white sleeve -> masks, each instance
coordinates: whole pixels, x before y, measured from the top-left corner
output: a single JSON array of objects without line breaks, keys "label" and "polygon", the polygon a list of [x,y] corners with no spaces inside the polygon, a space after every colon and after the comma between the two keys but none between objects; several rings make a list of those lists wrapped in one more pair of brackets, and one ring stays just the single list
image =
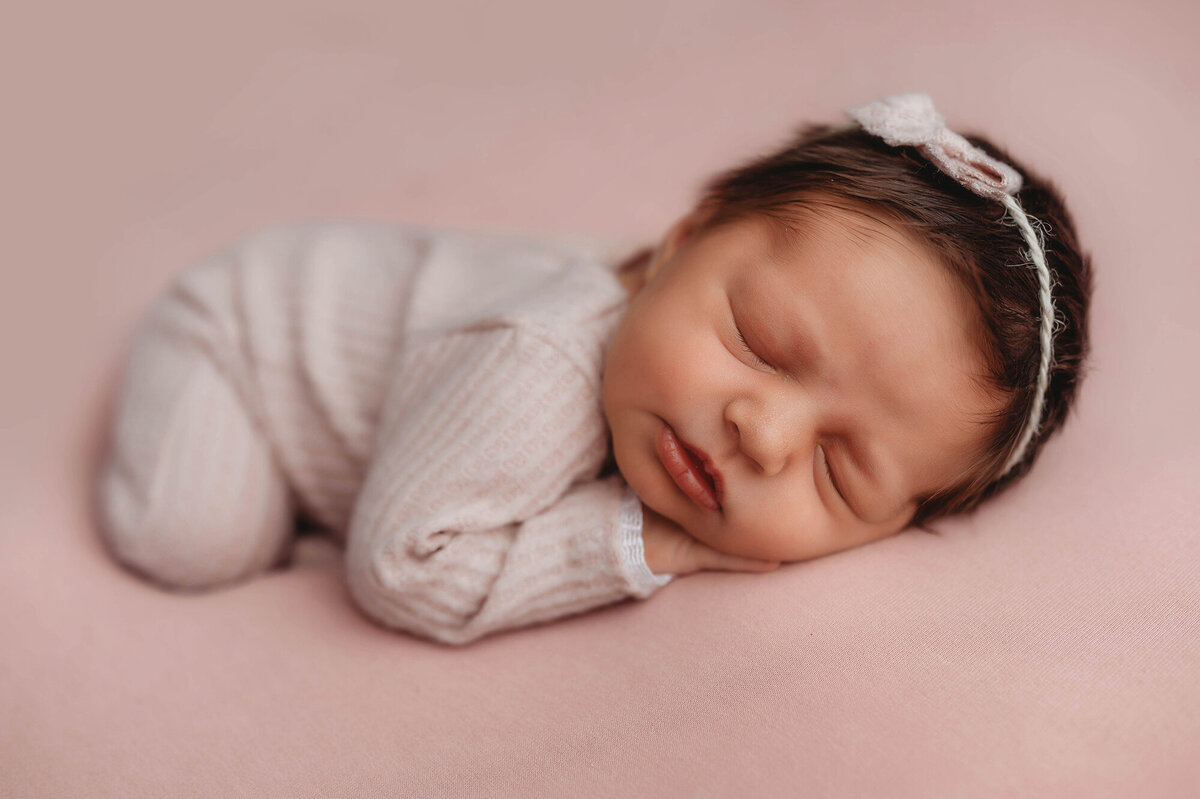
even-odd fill
[{"label": "white sleeve", "polygon": [[627,567],[637,585],[651,589],[661,587],[672,581],[675,575],[668,574],[656,575],[650,570],[645,561],[642,533],[643,518],[641,501],[631,487],[626,485],[622,501],[618,522],[621,541],[621,552]]}]

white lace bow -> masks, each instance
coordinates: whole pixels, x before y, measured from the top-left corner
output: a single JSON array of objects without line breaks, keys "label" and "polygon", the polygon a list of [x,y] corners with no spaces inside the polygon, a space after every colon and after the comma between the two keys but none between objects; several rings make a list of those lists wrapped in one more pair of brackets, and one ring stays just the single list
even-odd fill
[{"label": "white lace bow", "polygon": [[937,112],[930,97],[922,92],[889,96],[846,112],[867,131],[893,146],[915,146],[942,171],[976,194],[998,200],[1016,194],[1022,186],[1022,178],[1012,167],[991,157],[958,134],[946,128],[944,117]]}]

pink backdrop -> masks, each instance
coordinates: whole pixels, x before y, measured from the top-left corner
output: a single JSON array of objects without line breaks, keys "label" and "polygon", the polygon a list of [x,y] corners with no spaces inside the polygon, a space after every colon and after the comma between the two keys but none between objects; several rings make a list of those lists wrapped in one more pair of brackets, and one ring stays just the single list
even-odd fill
[{"label": "pink backdrop", "polygon": [[[0,309],[0,431],[0,794],[8,796],[507,794],[914,796],[1189,796],[1200,786],[1199,373],[1200,236],[1196,213],[1200,6],[1190,2],[739,2],[652,0],[416,3],[214,0],[182,9],[147,0],[102,3],[24,4],[0,25],[1,198],[6,246]],[[184,598],[151,590],[107,561],[88,515],[87,485],[123,352],[139,314],[178,269],[236,236],[279,219],[353,217],[637,238],[654,236],[687,208],[703,177],[776,143],[801,120],[840,120],[840,109],[889,92],[928,90],[956,128],[980,127],[1058,181],[1072,203],[1098,269],[1092,369],[1076,419],[1046,453],[1037,477],[974,517],[943,524],[944,536],[907,533],[877,546],[759,576],[707,574],[678,581],[650,600],[451,651],[378,630],[352,611],[336,563],[281,572],[223,593]]]}]

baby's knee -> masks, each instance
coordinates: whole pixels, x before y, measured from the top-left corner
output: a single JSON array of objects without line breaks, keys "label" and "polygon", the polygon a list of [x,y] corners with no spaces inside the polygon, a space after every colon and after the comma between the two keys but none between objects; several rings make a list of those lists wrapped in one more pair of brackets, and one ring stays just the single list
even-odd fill
[{"label": "baby's knee", "polygon": [[139,575],[163,586],[185,589],[201,589],[236,582],[272,567],[284,555],[293,527],[291,508],[284,488],[269,483],[247,491],[241,502],[224,507],[199,495],[142,494],[135,482],[125,478],[118,463],[111,461],[104,467],[96,498],[97,517],[105,541],[114,558]]}]

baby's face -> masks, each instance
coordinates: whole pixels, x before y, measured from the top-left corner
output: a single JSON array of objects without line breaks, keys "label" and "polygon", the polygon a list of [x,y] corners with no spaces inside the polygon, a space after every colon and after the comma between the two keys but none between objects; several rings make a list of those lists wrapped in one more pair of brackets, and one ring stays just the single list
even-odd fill
[{"label": "baby's face", "polygon": [[753,558],[792,561],[821,556],[886,537],[908,525],[920,496],[951,486],[966,473],[985,442],[987,416],[999,408],[999,399],[984,389],[985,360],[974,335],[977,314],[969,298],[927,248],[894,229],[851,212],[829,209],[815,214],[789,242],[762,219],[741,220],[697,235],[697,214],[688,215],[671,229],[646,273],[632,285],[633,301],[611,344],[603,375],[603,400],[619,470],[644,503],[714,549]]}]

